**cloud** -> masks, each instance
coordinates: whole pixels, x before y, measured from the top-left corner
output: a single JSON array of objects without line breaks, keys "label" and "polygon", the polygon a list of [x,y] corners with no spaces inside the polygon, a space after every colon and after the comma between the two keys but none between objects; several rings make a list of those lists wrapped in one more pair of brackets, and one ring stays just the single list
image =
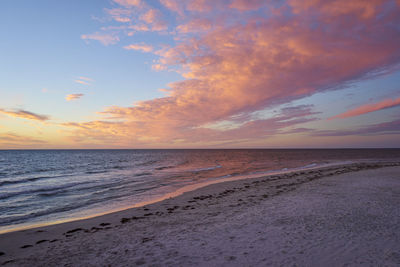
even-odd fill
[{"label": "cloud", "polygon": [[368,113],[397,106],[399,106],[400,104],[400,97],[396,99],[386,99],[377,103],[363,105],[356,108],[337,115],[329,118],[327,119],[330,120],[340,118],[342,119],[345,118],[353,117],[362,115]]},{"label": "cloud", "polygon": [[160,64],[153,64],[152,67],[153,70],[158,71],[166,70],[168,68],[164,65]]},{"label": "cloud", "polygon": [[120,40],[118,36],[111,34],[102,33],[96,32],[97,33],[89,34],[85,34],[81,35],[81,39],[86,40],[94,40],[98,41],[104,45],[106,46],[117,43]]},{"label": "cloud", "polygon": [[71,134],[69,138],[75,143],[86,144],[110,144],[110,146],[117,146],[126,147],[131,145],[131,125],[123,122],[97,121],[93,121],[89,122],[75,123],[75,122],[64,123],[60,125],[66,128],[71,129]]},{"label": "cloud", "polygon": [[124,46],[124,49],[131,50],[138,50],[144,52],[149,52],[153,51],[153,47],[151,45],[141,44],[131,44],[127,46]]},{"label": "cloud", "polygon": [[[211,125],[200,125],[197,127],[190,127],[177,131],[170,125],[184,122],[165,120],[156,121],[152,120],[126,120],[126,115],[125,110],[121,110],[120,114],[114,113],[114,118],[119,121],[107,121],[73,122],[61,124],[63,126],[71,129],[71,137],[75,142],[96,144],[100,145],[112,141],[113,145],[117,141],[119,146],[152,147],[172,147],[176,145],[190,143],[196,146],[200,146],[215,144],[226,144],[228,135],[230,141],[235,140],[259,139],[268,138],[269,135],[280,134],[282,128],[290,127],[318,119],[312,116],[316,113],[312,110],[312,106],[303,105],[289,108],[284,108],[277,112],[274,117],[265,118],[257,118],[255,117],[250,120],[240,120],[236,121],[241,127],[223,127],[223,123]],[[288,113],[288,109],[292,110]],[[186,121],[190,121],[189,117]]]},{"label": "cloud", "polygon": [[113,8],[111,9],[106,9],[106,11],[115,21],[123,23],[127,23],[131,21],[132,13],[133,12],[129,9],[121,8]]},{"label": "cloud", "polygon": [[[96,40],[107,46],[109,45],[118,43],[121,39],[121,38],[133,36],[136,32],[144,31],[145,32],[150,31],[162,33],[165,33],[168,28],[167,22],[163,19],[163,15],[159,9],[155,8],[150,5],[152,2],[137,0],[113,0],[114,4],[114,8],[105,8],[104,10],[108,17],[103,20],[104,21],[112,19],[115,23],[109,26],[104,26],[99,29],[101,30],[91,34],[85,34],[81,35],[81,39],[86,40]],[[117,23],[121,23],[118,25],[114,25]]]},{"label": "cloud", "polygon": [[75,82],[81,84],[85,85],[89,85],[91,84],[87,82],[82,80],[75,80]]},{"label": "cloud", "polygon": [[325,17],[325,19],[330,20],[342,16],[346,16],[350,15],[355,16],[359,19],[369,19],[375,16],[379,11],[383,11],[382,8],[382,4],[386,2],[387,3],[393,1],[379,0],[368,0],[370,1],[358,0],[347,1],[343,0],[334,0],[328,3],[324,0],[306,0],[302,1],[294,0],[290,0],[290,3],[294,12],[297,13],[302,13],[306,11],[311,11],[315,10]]},{"label": "cloud", "polygon": [[162,31],[167,29],[167,25],[166,22],[161,19],[162,17],[162,15],[159,10],[155,9],[150,9],[140,16],[140,19],[145,22],[149,25],[151,25],[152,30],[155,31]]},{"label": "cloud", "polygon": [[85,77],[83,76],[81,76],[77,78],[80,78],[78,79],[84,80],[90,82],[95,81],[91,78]]},{"label": "cloud", "polygon": [[[358,20],[349,13],[349,25],[331,24],[323,24],[319,27],[311,27],[320,22],[319,16],[314,16],[306,11],[301,14],[294,14],[290,17],[263,18],[243,24],[220,28],[207,33],[196,39],[190,39],[160,53],[162,63],[168,67],[176,64],[181,65],[187,80],[171,84],[172,97],[143,102],[141,106],[126,109],[128,114],[136,118],[164,116],[178,120],[190,116],[193,123],[200,123],[216,120],[242,112],[251,112],[311,95],[315,93],[335,89],[348,82],[367,78],[372,70],[388,67],[400,61],[400,38],[395,28],[387,26],[394,18],[391,13],[382,18],[382,24],[377,24],[373,21]],[[391,42],[383,41],[390,37]]]},{"label": "cloud", "polygon": [[212,26],[212,25],[211,21],[207,19],[203,19],[197,18],[198,19],[193,19],[188,22],[188,23],[177,26],[177,28],[176,28],[179,32],[184,33],[196,32],[209,30]]},{"label": "cloud", "polygon": [[309,135],[314,136],[324,136],[328,137],[335,136],[366,135],[389,134],[400,134],[400,119],[397,120],[374,124],[368,126],[360,127],[356,129],[344,130],[316,130]]},{"label": "cloud", "polygon": [[41,115],[28,111],[20,109],[17,109],[12,111],[10,110],[0,109],[0,113],[13,117],[16,117],[30,120],[45,121],[50,119],[50,117],[46,115]]},{"label": "cloud", "polygon": [[143,4],[142,0],[113,0],[114,2],[124,6],[129,7],[133,6],[134,7],[138,7],[142,5]]},{"label": "cloud", "polygon": [[85,95],[83,94],[70,94],[68,95],[64,98],[68,101],[78,100],[79,99]]},{"label": "cloud", "polygon": [[25,148],[31,146],[43,145],[47,143],[46,141],[33,138],[27,136],[23,136],[13,133],[10,132],[6,133],[0,133],[0,145],[3,149],[6,148],[13,148],[20,147]]},{"label": "cloud", "polygon": [[93,79],[86,77],[80,76],[82,77],[77,77],[79,78],[75,80],[75,82],[80,84],[87,85],[91,85],[91,82],[93,82]]},{"label": "cloud", "polygon": [[230,6],[230,8],[238,9],[239,10],[243,11],[254,10],[259,8],[266,4],[266,0],[233,0]]},{"label": "cloud", "polygon": [[[138,103],[130,107],[109,107],[101,113],[111,120],[124,120],[121,124],[113,125],[115,134],[123,132],[128,128],[131,142],[140,143],[146,139],[155,142],[200,142],[205,140],[223,142],[237,138],[261,138],[278,134],[289,127],[304,128],[300,124],[312,120],[312,114],[304,108],[297,110],[305,113],[303,117],[296,117],[297,111],[290,108],[280,110],[281,118],[274,116],[255,118],[255,113],[268,113],[281,106],[317,93],[330,91],[346,87],[355,82],[372,78],[391,71],[400,63],[400,34],[398,26],[400,22],[400,8],[394,0],[351,1],[345,0],[324,1],[320,0],[254,1],[165,0],[162,4],[171,11],[183,14],[177,21],[174,39],[176,43],[153,52],[160,57],[152,67],[156,70],[167,69],[181,73],[186,79],[169,84],[167,96]],[[135,8],[140,20],[152,29],[160,11],[150,7]],[[212,128],[203,126],[218,125],[229,125],[229,127]],[[209,22],[210,27],[204,25],[197,22]]]},{"label": "cloud", "polygon": [[161,4],[172,11],[176,12],[177,13],[181,16],[185,15],[184,14],[184,8],[182,4],[182,1],[178,0],[160,0]]}]

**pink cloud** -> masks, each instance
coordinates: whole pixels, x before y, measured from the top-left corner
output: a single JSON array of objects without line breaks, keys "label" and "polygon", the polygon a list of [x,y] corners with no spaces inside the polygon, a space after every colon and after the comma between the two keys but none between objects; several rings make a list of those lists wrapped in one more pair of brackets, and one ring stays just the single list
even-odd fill
[{"label": "pink cloud", "polygon": [[215,3],[215,1],[203,0],[189,0],[186,7],[187,7],[188,10],[193,11],[197,11],[201,12],[210,11],[213,7]]},{"label": "pink cloud", "polygon": [[148,31],[150,30],[148,26],[143,24],[137,24],[135,25],[130,25],[129,28],[130,29],[137,31]]},{"label": "pink cloud", "polygon": [[182,16],[184,15],[184,7],[183,3],[185,3],[181,0],[160,0],[161,4],[163,4],[166,8],[170,9],[170,10],[175,12]]},{"label": "pink cloud", "polygon": [[303,123],[315,120],[317,119],[311,116],[315,114],[312,110],[312,106],[299,106],[291,108],[290,116],[284,108],[274,118],[260,119],[244,122],[240,128],[227,128],[226,130],[215,128],[200,127],[192,128],[186,128],[180,131],[176,131],[171,125],[172,122],[174,125],[185,122],[182,122],[163,119],[158,121],[150,120],[126,120],[127,111],[114,106],[113,116],[120,121],[95,121],[79,123],[65,123],[61,125],[74,130],[72,137],[75,142],[100,144],[113,141],[113,145],[118,139],[119,145],[131,146],[134,139],[134,146],[140,147],[174,145],[176,142],[184,140],[193,144],[218,143],[227,143],[226,137],[229,136],[230,140],[239,139],[244,140],[249,138],[260,139],[268,137],[268,135],[279,134],[282,128],[294,126]]},{"label": "pink cloud", "polygon": [[[297,110],[283,109],[280,116],[287,114],[284,120],[275,116],[260,119],[253,117],[253,113],[271,109],[314,94],[344,87],[350,82],[367,79],[383,70],[389,71],[400,62],[400,36],[398,26],[400,22],[400,9],[394,0],[349,1],[345,0],[324,1],[320,0],[289,0],[285,2],[239,1],[215,1],[204,0],[198,1],[191,0],[182,5],[183,13],[194,15],[182,18],[177,27],[176,45],[154,52],[160,57],[154,68],[178,70],[187,79],[170,84],[166,97],[141,102],[131,107],[110,107],[102,113],[110,119],[115,118],[124,122],[113,126],[115,134],[125,133],[126,129],[130,129],[128,134],[133,142],[172,142],[179,139],[189,143],[208,140],[221,142],[238,138],[258,138],[281,133],[285,128],[295,126],[301,130],[301,124],[313,120],[313,116],[302,109],[304,116],[295,117]],[[236,128],[214,129],[201,126],[217,124],[222,121],[235,121],[236,116],[243,118]],[[143,23],[152,24],[159,17],[150,8],[140,15]],[[212,27],[205,31],[200,30],[203,25],[192,22],[196,20],[212,21]],[[177,1],[161,1],[169,10],[178,10]],[[250,13],[258,7],[257,14]],[[188,30],[180,30],[191,24]],[[97,124],[94,132],[100,131]],[[195,36],[186,35],[195,32]]]},{"label": "pink cloud", "polygon": [[96,32],[97,33],[89,34],[85,34],[81,35],[81,39],[86,40],[94,40],[98,41],[104,45],[107,46],[111,44],[115,44],[116,43],[120,40],[118,36],[111,34],[102,33]]},{"label": "pink cloud", "polygon": [[233,0],[230,6],[230,8],[238,9],[239,10],[243,11],[254,10],[259,8],[266,4],[267,0]]},{"label": "pink cloud", "polygon": [[182,24],[176,27],[177,30],[182,33],[196,32],[208,30],[211,28],[212,24],[210,20],[206,19],[202,19],[198,18],[199,19],[195,19],[191,20],[185,24]]},{"label": "pink cloud", "polygon": [[332,19],[332,17],[352,15],[356,16],[360,19],[370,19],[374,17],[380,10],[382,8],[382,4],[390,2],[386,0],[371,0],[367,1],[361,0],[354,0],[350,1],[346,0],[334,0],[330,1],[318,0],[306,0],[302,1],[294,0],[290,0],[290,4],[296,13],[301,13],[305,11],[315,10],[328,19]]},{"label": "pink cloud", "polygon": [[157,9],[149,9],[148,11],[140,16],[140,19],[150,25],[153,31],[159,31],[166,30],[167,28],[167,24],[161,19],[162,15]]},{"label": "pink cloud", "polygon": [[130,9],[122,8],[114,8],[112,9],[108,9],[106,10],[109,15],[116,21],[118,22],[127,23],[131,21],[132,12]]},{"label": "pink cloud", "polygon": [[151,45],[141,44],[130,44],[132,45],[124,46],[124,49],[131,50],[138,50],[144,52],[149,52],[153,51],[153,47]]},{"label": "pink cloud", "polygon": [[112,0],[115,2],[121,5],[128,7],[132,6],[134,7],[138,7],[142,5],[143,4],[142,0]]},{"label": "pink cloud", "polygon": [[400,104],[400,97],[396,99],[386,99],[377,103],[370,104],[366,104],[340,114],[329,118],[327,119],[330,120],[340,118],[342,119],[345,118],[353,117],[362,115],[368,113],[397,106],[399,106]]},{"label": "pink cloud", "polygon": [[[167,8],[172,11],[177,13],[181,16],[185,16],[185,13],[191,12],[200,13],[205,12],[209,12],[218,9],[229,9],[229,5],[232,0],[221,0],[217,1],[213,0],[160,0],[161,4],[162,4]],[[258,0],[248,0],[254,2]]]}]

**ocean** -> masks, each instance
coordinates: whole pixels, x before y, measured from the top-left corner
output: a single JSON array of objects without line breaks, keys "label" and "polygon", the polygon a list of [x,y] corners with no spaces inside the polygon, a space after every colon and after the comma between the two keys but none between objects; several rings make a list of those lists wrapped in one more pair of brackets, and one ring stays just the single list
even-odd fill
[{"label": "ocean", "polygon": [[215,150],[0,150],[0,232],[43,224],[48,224],[93,216],[131,207],[160,198],[188,186],[249,177],[254,177],[300,169],[312,168],[321,166],[364,161],[391,161],[400,159],[400,149],[246,149],[228,150],[219,149]]}]

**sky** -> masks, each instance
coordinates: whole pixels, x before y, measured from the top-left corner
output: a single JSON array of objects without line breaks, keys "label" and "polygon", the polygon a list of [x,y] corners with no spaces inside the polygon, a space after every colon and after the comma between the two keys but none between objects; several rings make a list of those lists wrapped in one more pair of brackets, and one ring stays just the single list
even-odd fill
[{"label": "sky", "polygon": [[0,149],[92,149],[115,148],[365,148],[400,148],[400,0],[118,0],[57,1],[49,0],[2,0],[0,7]]}]

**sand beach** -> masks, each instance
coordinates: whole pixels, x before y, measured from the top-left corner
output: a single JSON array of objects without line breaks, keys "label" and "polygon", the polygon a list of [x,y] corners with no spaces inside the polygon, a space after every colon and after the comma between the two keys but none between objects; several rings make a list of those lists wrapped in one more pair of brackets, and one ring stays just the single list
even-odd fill
[{"label": "sand beach", "polygon": [[84,220],[7,233],[0,235],[0,265],[11,266],[241,266],[400,266],[400,163],[396,162],[376,163],[357,163],[228,182],[214,184],[153,204]]}]

